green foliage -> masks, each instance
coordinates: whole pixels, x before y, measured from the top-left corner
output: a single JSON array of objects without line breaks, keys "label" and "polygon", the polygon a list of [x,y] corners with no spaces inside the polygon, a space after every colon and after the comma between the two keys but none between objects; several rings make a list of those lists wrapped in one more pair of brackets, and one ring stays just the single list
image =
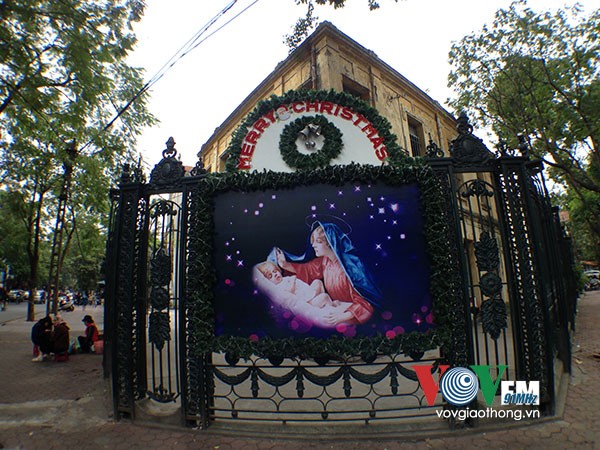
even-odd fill
[{"label": "green foliage", "polygon": [[[268,99],[259,102],[255,109],[247,116],[233,134],[232,139],[226,151],[228,155],[226,167],[229,172],[237,170],[242,143],[250,127],[265,114],[277,109],[278,107],[300,101],[327,101],[348,107],[367,118],[383,139],[391,160],[403,160],[404,154],[397,143],[396,136],[391,133],[391,125],[385,117],[379,115],[377,111],[363,100],[343,92],[316,90],[297,90],[289,91],[281,96],[273,95]],[[322,150],[314,161],[309,162],[302,168],[310,168],[322,166],[327,163],[332,154],[341,148],[335,143],[328,155],[324,155]],[[284,157],[290,157],[298,164],[298,159],[293,157],[293,152],[290,148],[289,137],[283,139],[280,143],[280,150]]]},{"label": "green foliage", "polygon": [[[314,116],[303,116],[286,126],[282,132],[279,145],[282,158],[290,167],[297,169],[311,169],[324,167],[330,164],[331,160],[336,158],[341,152],[343,148],[342,137],[342,133],[335,125],[330,122],[322,115]],[[320,127],[321,133],[325,140],[322,148],[313,154],[307,155],[300,153],[297,148],[296,142],[299,132],[311,124],[316,125]]]},{"label": "green foliage", "polygon": [[572,189],[565,193],[553,196],[553,203],[560,207],[561,209],[569,211],[569,219],[565,224],[567,232],[573,239],[574,251],[574,256],[577,261],[600,261],[600,242],[597,240],[600,235],[600,194],[594,192],[586,191],[580,194],[585,197],[582,201],[581,196],[574,193]]},{"label": "green foliage", "polygon": [[[104,248],[102,231],[109,205],[107,193],[122,162],[131,159],[137,136],[145,125],[151,124],[156,120],[147,112],[145,96],[139,97],[123,115],[109,128],[105,127],[117,113],[143,86],[142,70],[126,65],[125,58],[137,42],[132,30],[132,23],[141,19],[144,8],[143,0],[119,0],[108,2],[97,0],[12,0],[0,4],[0,176],[7,192],[19,192],[24,206],[13,211],[16,221],[22,228],[17,245],[24,248],[29,261],[29,283],[34,286],[40,282],[37,269],[41,254],[49,253],[56,217],[57,199],[61,192],[67,143],[73,142],[79,154],[75,161],[66,218],[64,250],[72,249],[71,240],[88,227],[97,227],[86,239],[93,249],[90,254],[83,243],[74,247],[87,268],[96,265],[98,248]],[[69,255],[64,267],[76,267],[75,263],[69,263]]]},{"label": "green foliage", "polygon": [[5,264],[10,265],[10,272],[13,277],[11,281],[11,286],[25,286],[29,274],[26,243],[26,230],[20,219],[22,211],[26,206],[21,195],[17,192],[12,192],[0,191],[0,270],[6,270]]},{"label": "green foliage", "polygon": [[600,227],[597,196],[600,192],[600,81],[600,8],[585,16],[577,5],[553,12],[535,12],[528,8],[525,0],[512,2],[509,8],[498,10],[492,26],[484,26],[480,32],[467,36],[453,45],[449,56],[452,70],[449,76],[449,85],[455,89],[457,96],[450,104],[457,110],[466,110],[479,124],[490,127],[500,140],[514,148],[518,147],[518,134],[524,137],[533,155],[542,159],[547,166],[551,177],[569,191],[569,206],[575,206],[575,197],[582,205],[572,212],[571,219],[580,221],[579,226],[586,227],[596,245],[600,244]]},{"label": "green foliage", "polygon": [[[314,15],[314,11],[315,5],[329,5],[334,7],[335,9],[342,8],[346,5],[346,0],[296,0],[296,4],[300,5],[303,4],[307,5],[307,12],[305,17],[299,18],[293,28],[292,33],[284,37],[284,43],[290,48],[290,52],[300,45],[305,38],[312,32],[318,22],[318,17]],[[370,10],[374,10],[380,7],[379,3],[375,0],[367,0],[368,5]],[[399,0],[393,0],[396,2]]]}]

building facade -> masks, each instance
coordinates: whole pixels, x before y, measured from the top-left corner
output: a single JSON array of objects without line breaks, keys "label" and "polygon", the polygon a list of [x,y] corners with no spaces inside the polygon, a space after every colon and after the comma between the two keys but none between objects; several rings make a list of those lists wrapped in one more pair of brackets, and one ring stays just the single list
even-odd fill
[{"label": "building facade", "polygon": [[379,58],[374,52],[363,47],[328,22],[324,22],[286,59],[231,113],[202,147],[199,156],[208,172],[224,171],[226,158],[226,151],[234,131],[240,123],[255,107],[259,101],[267,99],[272,95],[282,95],[291,90],[307,89],[316,90],[331,90],[348,93],[364,100],[390,122],[392,133],[396,135],[399,146],[412,156],[423,156],[430,140],[443,150],[449,148],[449,144],[456,134],[456,122],[453,116],[427,94]]}]

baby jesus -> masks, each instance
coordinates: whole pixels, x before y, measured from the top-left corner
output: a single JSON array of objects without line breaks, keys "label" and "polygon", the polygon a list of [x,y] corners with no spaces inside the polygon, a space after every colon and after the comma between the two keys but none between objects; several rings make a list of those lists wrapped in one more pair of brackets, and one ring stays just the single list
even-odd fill
[{"label": "baby jesus", "polygon": [[268,280],[279,287],[276,289],[282,293],[287,293],[286,298],[290,298],[291,293],[292,304],[287,305],[288,308],[293,308],[299,302],[304,302],[318,308],[323,308],[326,306],[338,306],[341,302],[332,300],[330,296],[325,291],[324,286],[321,280],[314,280],[310,285],[294,276],[283,276],[282,271],[277,265],[270,261],[266,261],[255,266],[264,276]]}]

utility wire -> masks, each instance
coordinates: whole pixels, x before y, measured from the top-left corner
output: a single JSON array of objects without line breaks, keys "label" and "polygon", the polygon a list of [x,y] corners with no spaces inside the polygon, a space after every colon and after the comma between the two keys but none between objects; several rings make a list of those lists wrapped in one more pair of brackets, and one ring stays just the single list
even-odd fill
[{"label": "utility wire", "polygon": [[157,72],[121,109],[117,111],[117,115],[106,124],[97,136],[89,140],[79,151],[82,151],[91,144],[98,135],[108,130],[117,119],[126,112],[137,99],[151,88],[155,84],[180,60],[205,41],[241,15],[261,0],[255,0],[245,8],[206,37],[200,40],[203,34],[207,32],[214,24],[234,6],[237,0],[233,0],[227,5],[216,15],[187,41]]},{"label": "utility wire", "polygon": [[241,11],[210,34],[200,41],[196,43],[196,44],[183,54],[180,56],[182,57],[193,50],[209,38],[215,34],[226,26],[238,17],[245,12],[251,7],[255,5],[259,0],[255,0]]},{"label": "utility wire", "polygon": [[162,77],[166,71],[167,71],[184,56],[187,54],[189,48],[213,25],[218,21],[218,19],[228,12],[235,4],[238,0],[233,0],[205,25],[195,33],[195,35],[186,42],[157,72],[148,82],[147,84],[152,85]]}]

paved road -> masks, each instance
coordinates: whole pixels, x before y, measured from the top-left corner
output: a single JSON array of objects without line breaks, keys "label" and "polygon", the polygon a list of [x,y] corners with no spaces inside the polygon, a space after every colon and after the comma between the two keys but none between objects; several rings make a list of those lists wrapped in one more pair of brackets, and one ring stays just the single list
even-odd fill
[{"label": "paved road", "polygon": [[[26,321],[28,302],[14,303],[8,302],[6,310],[0,310],[0,326],[8,322],[19,320]],[[100,325],[103,323],[103,308],[95,306],[86,306],[85,311],[82,306],[77,306],[73,312],[59,312],[70,324],[73,320],[75,322],[86,314],[91,314],[94,318],[96,323]],[[46,304],[35,304],[34,307],[35,320],[38,320],[45,316],[46,312]],[[76,326],[72,325],[76,328],[79,324]]]},{"label": "paved road", "polygon": [[[535,421],[526,426],[481,429],[462,429],[431,436],[390,433],[375,439],[365,426],[357,426],[353,433],[326,438],[327,430],[322,438],[275,440],[266,435],[261,438],[242,436],[238,430],[212,427],[207,431],[192,429],[168,429],[113,420],[109,384],[102,378],[101,357],[93,354],[72,356],[67,363],[32,363],[29,333],[32,323],[20,318],[4,321],[4,312],[0,312],[0,448],[28,450],[71,449],[216,449],[220,450],[325,449],[341,450],[364,449],[384,450],[415,449],[600,449],[600,388],[600,360],[596,357],[600,349],[600,291],[585,295],[580,301],[573,351],[573,370],[562,412],[558,417]],[[102,309],[88,307],[84,313],[79,306],[74,312],[63,314],[75,335],[83,333],[82,316],[90,313],[100,322]]]}]

